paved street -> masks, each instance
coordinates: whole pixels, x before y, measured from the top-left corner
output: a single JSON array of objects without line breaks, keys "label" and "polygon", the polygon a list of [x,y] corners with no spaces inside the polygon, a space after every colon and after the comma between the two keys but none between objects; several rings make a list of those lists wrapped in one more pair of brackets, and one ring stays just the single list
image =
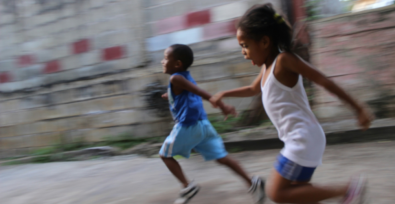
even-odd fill
[{"label": "paved street", "polygon": [[[5,166],[0,167],[0,200],[2,204],[113,204],[171,204],[177,196],[180,186],[158,158],[144,158],[133,156],[124,156],[105,159],[75,162],[67,162]],[[395,141],[390,141],[328,146],[324,158],[324,165],[316,171],[313,181],[317,183],[328,183],[347,182],[349,177],[354,173],[363,172],[369,177],[369,193],[372,204],[393,204],[395,200]],[[227,169],[212,162],[204,162],[200,156],[196,155],[189,160],[181,159],[180,161],[189,178],[196,180],[203,187],[198,194],[189,204],[230,204],[251,203],[251,199],[247,193],[245,185]],[[267,150],[236,153],[231,155],[236,159],[251,173],[266,177],[269,173],[276,156],[279,150]],[[325,203],[337,203],[332,200]],[[273,203],[267,200],[266,204]]]}]

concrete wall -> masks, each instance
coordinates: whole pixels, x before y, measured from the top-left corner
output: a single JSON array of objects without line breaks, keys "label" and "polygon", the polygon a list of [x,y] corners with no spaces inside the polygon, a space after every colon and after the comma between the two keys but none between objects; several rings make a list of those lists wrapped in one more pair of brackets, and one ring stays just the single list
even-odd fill
[{"label": "concrete wall", "polygon": [[[132,77],[124,78],[118,73],[126,73],[135,68],[146,64],[143,24],[144,11],[140,1],[132,0],[107,1],[107,0],[25,0],[16,1],[2,0],[0,4],[0,44],[0,150],[3,156],[23,154],[35,148],[80,140],[97,141],[104,135],[108,136],[118,134],[115,130],[110,133],[109,129],[104,127],[124,124],[115,122],[121,118],[142,115],[141,111],[133,111],[129,109],[143,107],[137,96],[131,94],[135,88],[129,88],[134,82],[130,82]],[[150,129],[140,123],[130,127],[140,131]],[[154,118],[146,120],[150,122],[155,122]]]},{"label": "concrete wall", "polygon": [[[135,138],[162,136],[168,134],[172,126],[170,117],[161,117],[153,110],[148,109],[141,92],[149,83],[158,82],[166,86],[169,77],[161,73],[160,61],[164,48],[173,43],[190,44],[195,52],[196,59],[194,65],[190,70],[200,86],[212,93],[249,84],[259,70],[243,59],[235,38],[234,19],[242,15],[248,7],[255,3],[261,3],[270,1],[202,0],[23,0],[18,1],[1,0],[0,9],[0,157],[6,157],[23,155],[34,149],[50,145],[83,141],[93,142],[100,141],[125,133]],[[251,98],[227,100],[241,110],[248,108]],[[206,102],[205,107],[208,113],[219,113]],[[276,8],[281,8],[279,1],[272,1]]]},{"label": "concrete wall", "polygon": [[[373,110],[378,118],[395,117],[395,77],[395,37],[395,6],[390,6],[379,9],[371,10],[338,16],[332,18],[324,19],[311,24],[313,45],[311,53],[311,59],[314,65],[333,80],[339,84],[353,96],[359,100],[366,102]],[[335,97],[316,86],[315,111],[318,117],[323,120],[336,120],[353,116],[352,112]]]},{"label": "concrete wall", "polygon": [[145,61],[144,56],[145,51],[143,42],[144,38],[142,30],[143,26],[142,22],[143,12],[140,8],[140,1],[132,0],[119,0],[115,1],[97,0],[25,0],[17,1],[1,0],[1,12],[0,33],[1,37],[0,56],[0,67],[1,83],[0,92],[15,92],[53,84],[77,80],[84,77],[93,77],[143,65]]}]

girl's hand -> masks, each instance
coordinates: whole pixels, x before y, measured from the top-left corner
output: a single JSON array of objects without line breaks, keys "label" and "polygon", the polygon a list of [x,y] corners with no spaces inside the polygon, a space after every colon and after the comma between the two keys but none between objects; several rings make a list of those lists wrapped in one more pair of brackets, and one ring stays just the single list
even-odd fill
[{"label": "girl's hand", "polygon": [[161,97],[166,100],[168,100],[168,94],[166,93],[161,96]]},{"label": "girl's hand", "polygon": [[370,127],[371,123],[371,122],[374,118],[373,116],[368,109],[362,107],[362,108],[359,109],[358,114],[358,121],[359,125],[363,130],[367,130]]},{"label": "girl's hand", "polygon": [[214,108],[217,108],[219,104],[218,104],[221,100],[223,98],[223,94],[222,92],[218,92],[209,99],[210,102]]}]

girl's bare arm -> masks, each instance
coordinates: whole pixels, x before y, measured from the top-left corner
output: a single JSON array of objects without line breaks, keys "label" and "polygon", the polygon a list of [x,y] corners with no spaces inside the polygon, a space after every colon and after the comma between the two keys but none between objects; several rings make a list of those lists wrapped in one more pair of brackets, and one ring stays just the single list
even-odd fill
[{"label": "girl's bare arm", "polygon": [[238,88],[225,91],[219,92],[212,96],[209,100],[212,104],[215,108],[216,107],[219,101],[224,97],[250,97],[258,94],[262,91],[260,86],[262,76],[264,72],[265,68],[263,67],[260,72],[259,74],[252,83],[251,85]]},{"label": "girl's bare arm", "polygon": [[282,53],[279,57],[279,61],[280,65],[289,70],[293,72],[297,73],[323,87],[330,92],[334,94],[347,103],[351,105],[354,109],[358,115],[358,118],[361,126],[366,130],[369,126],[372,118],[366,109],[358,102],[349,95],[340,87],[331,80],[326,77],[320,72],[313,68],[311,65],[292,53]]}]

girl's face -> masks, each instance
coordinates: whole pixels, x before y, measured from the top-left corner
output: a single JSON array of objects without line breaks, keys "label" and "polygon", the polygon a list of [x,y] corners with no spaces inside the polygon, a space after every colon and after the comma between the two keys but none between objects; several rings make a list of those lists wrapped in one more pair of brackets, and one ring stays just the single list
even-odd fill
[{"label": "girl's face", "polygon": [[259,41],[254,40],[246,37],[244,33],[241,29],[237,29],[237,38],[239,43],[242,48],[242,53],[244,56],[244,58],[252,61],[252,64],[261,67],[264,63],[269,53],[268,51],[269,45],[269,39],[267,36],[261,37],[263,38]]}]

